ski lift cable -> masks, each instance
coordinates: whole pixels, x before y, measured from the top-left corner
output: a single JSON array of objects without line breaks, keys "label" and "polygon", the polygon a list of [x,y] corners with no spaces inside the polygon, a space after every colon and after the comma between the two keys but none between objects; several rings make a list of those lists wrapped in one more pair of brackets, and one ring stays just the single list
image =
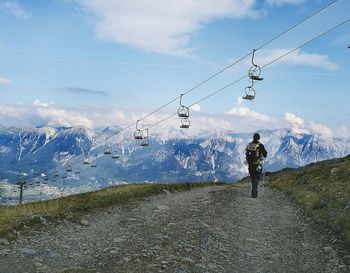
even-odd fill
[{"label": "ski lift cable", "polygon": [[[291,31],[295,28],[307,21],[328,8],[340,0],[334,0],[320,9],[295,24],[286,30],[282,32],[266,42],[256,48],[255,51],[257,51],[265,47],[274,41]],[[209,81],[227,70],[240,62],[252,54],[252,52],[251,51],[234,62],[223,68],[214,74],[202,81],[197,84],[183,93],[181,94],[185,95],[189,94],[191,92]],[[163,109],[167,106],[178,100],[181,96],[182,95],[178,95],[178,96],[146,115],[138,119],[141,121],[145,119],[159,111]],[[121,132],[126,130],[130,128],[136,124],[136,122],[134,122],[121,130],[116,134],[120,134]],[[114,136],[109,136],[108,139],[112,137]]]},{"label": "ski lift cable", "polygon": [[[303,23],[329,7],[340,0],[335,0],[323,7],[319,10],[294,25],[287,30],[281,33],[254,50],[256,51],[261,49]],[[349,22],[350,18],[346,20],[326,31],[308,41],[288,52],[284,54],[264,65],[260,68],[264,68],[281,59],[302,47],[323,36],[341,26]],[[241,58],[227,66],[203,81],[199,83],[182,94],[185,95],[197,88],[228,69],[238,63],[252,54],[250,51],[249,54],[247,54]],[[195,102],[188,107],[191,107],[213,96],[218,93],[242,80],[248,76],[246,75],[230,83]],[[143,117],[138,120],[140,121],[163,109],[164,108],[180,98],[181,95],[177,96],[177,97]],[[148,129],[153,127],[177,115],[177,113],[174,113],[163,119],[149,126]],[[118,134],[128,129],[136,124],[136,121],[128,126],[119,131]],[[116,144],[123,142],[128,138],[126,138]],[[108,137],[108,139],[112,137]]]},{"label": "ski lift cable", "polygon": [[[247,75],[245,75],[238,79],[217,90],[212,93],[211,93],[207,96],[206,96],[199,100],[191,104],[189,107],[191,107],[200,102],[203,101],[216,94],[233,85],[237,83],[247,77]],[[149,126],[148,128],[151,128],[156,126],[173,117],[173,116],[177,116],[177,113],[173,113],[165,118]]]},{"label": "ski lift cable", "polygon": [[[262,66],[261,68],[264,68],[274,63],[292,53],[319,38],[325,35],[350,21],[350,17],[348,19],[327,30],[302,44],[295,48],[285,53],[271,61]],[[217,90],[197,101],[190,105],[190,107],[203,101],[220,92],[225,89],[242,80],[247,77],[249,76],[245,75],[237,80]]]},{"label": "ski lift cable", "polygon": [[[270,65],[283,58],[304,46],[325,35],[339,27],[349,22],[350,18],[346,20],[329,29],[322,33],[307,41],[295,48],[278,57],[262,66],[262,68],[264,68]],[[191,104],[189,107],[191,107],[209,98],[235,84],[244,79],[248,77],[248,75],[245,75],[215,91]],[[165,118],[149,126],[148,129],[149,129],[156,126],[177,115],[177,113],[173,113]],[[116,144],[119,144],[129,138],[126,138],[121,141]]]},{"label": "ski lift cable", "polygon": [[344,21],[338,24],[324,32],[302,44],[288,52],[269,62],[262,66],[261,68],[264,68],[272,64],[290,54],[310,43],[319,38],[325,35],[343,25],[344,25],[350,21],[350,18],[349,18]]},{"label": "ski lift cable", "polygon": [[[338,24],[309,40],[289,51],[276,58],[262,66],[262,68],[269,66],[274,63],[292,53],[319,38],[325,35],[341,26],[346,24],[346,23],[350,22],[350,18],[348,18],[348,19]],[[192,103],[189,107],[191,107],[207,99],[224,90],[231,86],[248,77],[248,75],[245,75],[215,91],[204,97]],[[155,123],[147,128],[151,128],[167,120],[176,115],[177,115],[177,113],[173,113],[167,117],[156,123]]]},{"label": "ski lift cable", "polygon": [[261,49],[272,42],[276,40],[282,36],[295,28],[305,22],[318,14],[332,5],[339,1],[340,0],[334,0],[325,6],[315,12],[309,16],[307,17],[295,24],[291,27],[285,31],[281,33],[265,43],[260,46],[256,48],[256,50],[260,50]]}]

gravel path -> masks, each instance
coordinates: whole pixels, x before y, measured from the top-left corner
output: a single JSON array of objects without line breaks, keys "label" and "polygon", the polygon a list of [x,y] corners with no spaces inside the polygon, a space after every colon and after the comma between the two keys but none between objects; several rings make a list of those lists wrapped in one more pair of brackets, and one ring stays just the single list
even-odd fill
[{"label": "gravel path", "polygon": [[188,192],[160,195],[145,199],[133,205],[112,207],[86,216],[84,225],[65,222],[55,226],[46,231],[19,239],[9,244],[0,244],[0,273],[61,272],[83,273],[96,272],[104,273],[113,272],[163,272],[186,273],[194,272],[267,273],[291,273],[350,272],[350,265],[342,264],[330,242],[314,228],[312,223],[303,217],[290,200],[277,190],[265,189],[265,194],[257,199],[248,198],[247,189],[234,187],[208,187],[198,188]]}]

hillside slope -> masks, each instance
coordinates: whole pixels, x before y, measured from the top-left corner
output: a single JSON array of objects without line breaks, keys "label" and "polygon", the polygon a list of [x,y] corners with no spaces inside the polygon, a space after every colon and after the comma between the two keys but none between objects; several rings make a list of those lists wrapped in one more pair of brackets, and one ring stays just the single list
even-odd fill
[{"label": "hillside slope", "polygon": [[344,158],[325,161],[313,164],[297,169],[287,169],[274,173],[270,174],[271,186],[279,189],[285,192],[294,198],[298,203],[302,205],[308,214],[314,219],[332,229],[334,233],[338,236],[338,240],[342,242],[346,247],[350,249],[350,155]]}]

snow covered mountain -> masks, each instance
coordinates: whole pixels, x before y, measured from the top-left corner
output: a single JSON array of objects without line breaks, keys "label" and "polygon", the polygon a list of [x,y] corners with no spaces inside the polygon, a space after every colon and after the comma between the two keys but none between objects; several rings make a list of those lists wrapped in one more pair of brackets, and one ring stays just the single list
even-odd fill
[{"label": "snow covered mountain", "polygon": [[[129,139],[121,143],[117,137],[112,137],[107,143],[113,147],[113,152],[119,156],[119,160],[113,160],[110,155],[103,155],[106,138],[114,135],[121,130],[117,126],[94,131],[79,127],[67,128],[16,128],[0,127],[0,179],[12,184],[18,179],[26,177],[30,180],[41,177],[45,174],[50,176],[49,184],[55,186],[85,187],[96,188],[124,182],[163,182],[168,183],[186,181],[235,181],[247,175],[247,169],[243,162],[245,146],[251,141],[252,133],[238,133],[227,131],[216,133],[203,133],[194,137],[189,137],[181,131],[181,138],[168,138],[164,136],[177,136],[174,132],[165,132],[151,136],[149,147],[140,147],[139,143],[134,140],[131,132]],[[288,129],[260,131],[261,139],[269,153],[265,165],[266,169],[272,171],[287,167],[298,167],[314,162],[344,156],[350,153],[350,139],[326,139],[316,135],[304,134],[297,134]],[[90,164],[82,164],[84,157],[98,165],[93,169]],[[53,180],[55,172],[60,173],[60,179]],[[72,167],[74,171],[67,173],[66,169]],[[68,176],[62,181],[62,175]]]},{"label": "snow covered mountain", "polygon": [[5,179],[14,180],[23,174],[33,174],[47,171],[53,168],[63,160],[78,155],[91,148],[91,132],[84,128],[53,128],[49,127],[35,128],[26,128],[0,127],[0,179]]}]

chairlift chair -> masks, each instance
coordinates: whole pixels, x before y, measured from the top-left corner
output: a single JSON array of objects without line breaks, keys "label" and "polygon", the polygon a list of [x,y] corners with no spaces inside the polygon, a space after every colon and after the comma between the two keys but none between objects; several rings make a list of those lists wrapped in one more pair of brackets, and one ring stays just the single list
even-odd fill
[{"label": "chairlift chair", "polygon": [[73,172],[73,169],[71,164],[69,163],[70,159],[69,159],[67,163],[66,172],[69,173]]},{"label": "chairlift chair", "polygon": [[85,165],[89,165],[90,163],[89,159],[86,155],[86,157],[84,157],[83,164]]},{"label": "chairlift chair", "polygon": [[188,118],[189,116],[189,107],[184,106],[182,103],[182,98],[184,94],[181,94],[180,99],[180,106],[177,111],[178,117],[183,118]]},{"label": "chairlift chair", "polygon": [[81,170],[80,171],[80,167],[77,167],[74,172],[76,174],[80,174]]},{"label": "chairlift chair", "polygon": [[95,156],[95,160],[91,162],[90,166],[93,168],[96,168],[97,166],[97,153]]},{"label": "chairlift chair", "polygon": [[262,79],[264,78],[260,77],[261,71],[261,67],[257,65],[254,63],[255,49],[253,49],[252,58],[251,63],[252,61],[252,67],[249,69],[248,76],[251,80],[260,81],[264,80]]},{"label": "chairlift chair", "polygon": [[245,88],[245,93],[246,95],[242,97],[243,99],[248,100],[254,100],[256,95],[256,91],[255,90],[252,86],[249,86]]},{"label": "chairlift chair", "polygon": [[134,133],[134,138],[138,140],[144,139],[143,138],[143,131],[138,128],[139,119],[138,121],[137,119],[136,126],[136,131]]},{"label": "chairlift chair", "polygon": [[120,157],[119,153],[117,152],[117,148],[112,154],[112,159],[114,160],[118,160]]},{"label": "chairlift chair", "polygon": [[112,155],[112,159],[114,160],[118,160],[119,159],[119,155],[115,153],[115,154]]},{"label": "chairlift chair", "polygon": [[145,147],[149,146],[149,140],[147,139],[142,139],[140,146]]},{"label": "chairlift chair", "polygon": [[109,146],[106,146],[104,152],[105,155],[111,155],[112,154],[111,149]]},{"label": "chairlift chair", "polygon": [[137,140],[141,140],[143,137],[142,130],[138,130],[134,132],[134,138]]},{"label": "chairlift chair", "polygon": [[104,150],[104,154],[107,155],[111,155],[112,153],[111,148],[107,143],[107,139],[108,141],[107,137],[106,140]]},{"label": "chairlift chair", "polygon": [[44,182],[42,183],[47,185],[49,180],[48,176],[47,178],[46,176],[43,181]]},{"label": "chairlift chair", "polygon": [[190,120],[187,118],[181,118],[181,123],[180,128],[189,128],[190,126]]},{"label": "chairlift chair", "polygon": [[146,131],[146,133],[143,137],[141,141],[140,147],[141,146],[145,147],[149,145],[149,140],[148,136],[149,137],[148,133],[148,129],[144,130]]}]

